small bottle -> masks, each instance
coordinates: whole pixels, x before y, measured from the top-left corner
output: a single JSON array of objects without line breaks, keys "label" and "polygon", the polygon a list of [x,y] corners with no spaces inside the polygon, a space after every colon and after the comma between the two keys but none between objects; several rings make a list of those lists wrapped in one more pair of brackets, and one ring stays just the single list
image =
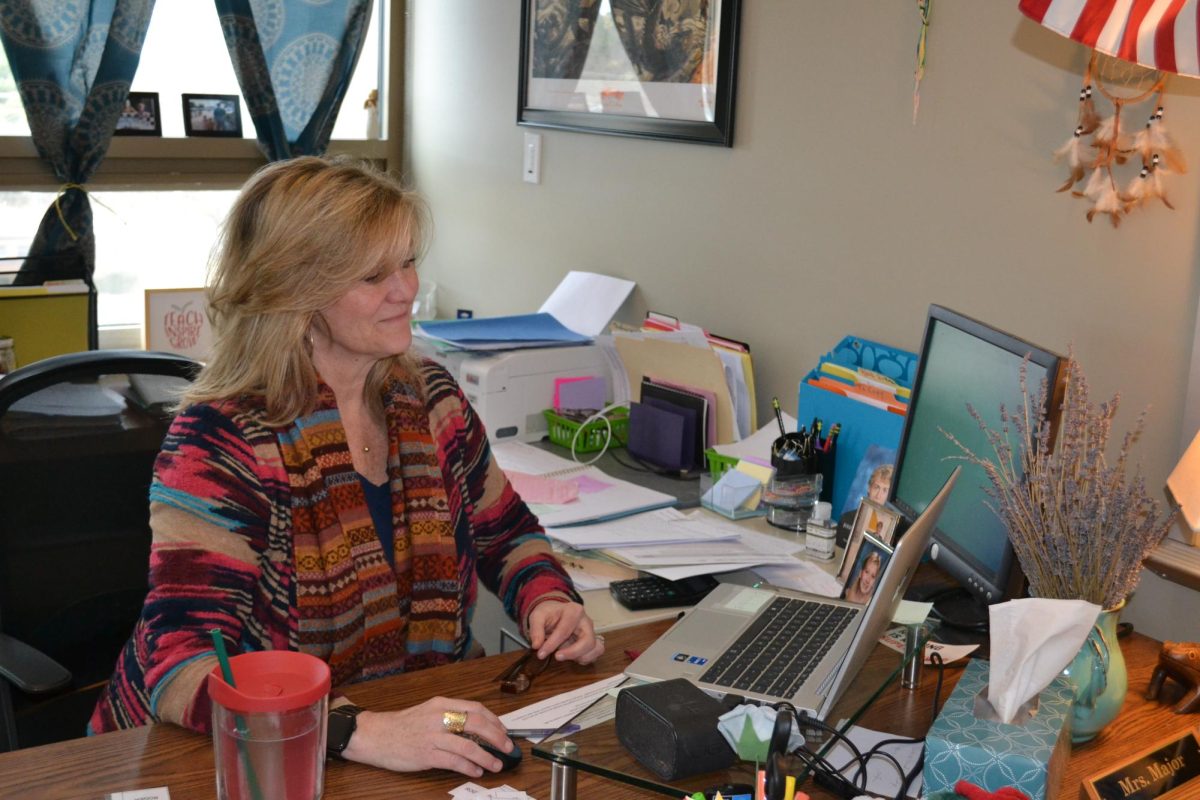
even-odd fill
[{"label": "small bottle", "polygon": [[0,336],[0,376],[10,373],[16,369],[16,362],[13,338]]},{"label": "small bottle", "polygon": [[805,543],[806,555],[812,559],[826,561],[833,559],[835,551],[836,526],[832,523],[831,516],[832,507],[830,502],[821,501],[816,503],[806,525],[806,539]]}]

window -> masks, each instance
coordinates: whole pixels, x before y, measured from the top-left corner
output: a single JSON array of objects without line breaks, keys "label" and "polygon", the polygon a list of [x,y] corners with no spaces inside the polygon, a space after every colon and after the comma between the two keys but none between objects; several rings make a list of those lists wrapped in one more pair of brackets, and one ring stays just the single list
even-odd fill
[{"label": "window", "polygon": [[[131,90],[159,93],[164,137],[184,137],[181,93],[220,94],[241,94],[213,4],[191,0],[163,0],[156,4]],[[384,28],[381,21],[387,2],[375,3],[361,54],[333,131],[333,139],[358,140],[367,138],[367,112],[364,105],[372,90],[379,88],[383,78],[381,63],[385,61],[381,33]],[[30,132],[6,55],[0,47],[0,136],[29,136]],[[244,99],[242,103],[244,137],[254,139],[254,130],[248,119]]]},{"label": "window", "polygon": [[[262,163],[244,101],[242,105],[244,140],[184,139],[181,93],[240,94],[213,3],[190,0],[159,0],[155,8],[131,90],[159,93],[163,139],[115,137],[107,156],[90,185],[97,246],[95,280],[99,294],[98,317],[104,341],[104,327],[142,325],[145,288],[202,286],[219,226],[244,178]],[[5,54],[0,47],[0,256],[23,256],[57,189],[32,147],[28,125]],[[363,106],[371,91],[379,86],[378,98],[386,97],[387,41],[389,2],[375,2],[364,45],[334,128],[330,152],[348,152],[367,158],[384,159],[387,144],[367,141],[368,112]],[[380,119],[387,119],[380,99]]]}]

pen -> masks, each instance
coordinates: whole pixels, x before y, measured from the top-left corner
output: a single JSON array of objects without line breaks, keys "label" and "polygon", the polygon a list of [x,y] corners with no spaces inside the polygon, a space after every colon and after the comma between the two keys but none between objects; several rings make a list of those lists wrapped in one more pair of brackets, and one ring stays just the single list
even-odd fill
[{"label": "pen", "polygon": [[783,419],[779,402],[777,397],[772,397],[772,407],[774,411],[781,434],[786,437],[787,433]]},{"label": "pen", "polygon": [[509,738],[541,738],[557,733],[565,734],[577,732],[582,729],[580,725],[572,723],[558,728],[520,728],[506,729],[506,733]]}]

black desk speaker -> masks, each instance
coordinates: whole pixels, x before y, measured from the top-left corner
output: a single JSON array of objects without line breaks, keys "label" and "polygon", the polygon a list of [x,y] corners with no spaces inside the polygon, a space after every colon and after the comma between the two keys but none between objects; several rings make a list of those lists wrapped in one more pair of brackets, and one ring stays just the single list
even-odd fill
[{"label": "black desk speaker", "polygon": [[718,717],[726,710],[722,704],[682,678],[622,690],[617,697],[615,725],[619,741],[642,765],[665,780],[675,780],[731,766],[737,757],[717,729]]}]

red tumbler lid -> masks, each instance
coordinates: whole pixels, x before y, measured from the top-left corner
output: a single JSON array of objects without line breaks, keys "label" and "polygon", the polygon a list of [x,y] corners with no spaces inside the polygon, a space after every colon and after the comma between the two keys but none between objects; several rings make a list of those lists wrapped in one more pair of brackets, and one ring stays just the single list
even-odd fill
[{"label": "red tumbler lid", "polygon": [[331,686],[331,674],[327,664],[315,656],[293,651],[276,650],[246,653],[231,657],[230,662],[236,689],[224,681],[219,664],[208,675],[208,686],[210,698],[224,707],[237,712],[278,712],[300,709],[311,705],[329,693]]}]

